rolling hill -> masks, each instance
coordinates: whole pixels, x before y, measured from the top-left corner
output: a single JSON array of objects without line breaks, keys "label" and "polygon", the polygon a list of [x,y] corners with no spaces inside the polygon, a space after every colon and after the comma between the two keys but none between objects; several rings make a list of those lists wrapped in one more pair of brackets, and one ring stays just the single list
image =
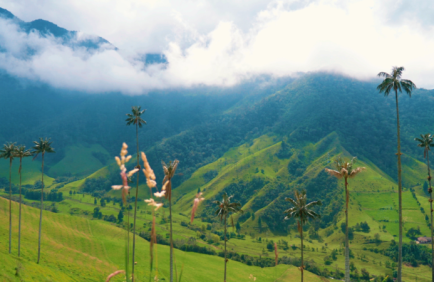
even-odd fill
[{"label": "rolling hill", "polygon": [[[42,260],[38,266],[35,262],[37,255],[37,233],[39,217],[39,210],[23,205],[23,219],[21,250],[21,257],[17,257],[17,223],[18,204],[13,202],[13,235],[14,241],[11,255],[7,254],[8,218],[8,201],[0,197],[0,265],[1,277],[3,281],[103,281],[110,273],[123,268],[123,255],[125,234],[123,230],[104,222],[73,216],[48,212],[44,213],[42,249]],[[220,281],[223,267],[223,261],[221,257],[176,251],[177,263],[179,268],[183,267],[183,280],[188,281]],[[251,273],[260,281],[275,281],[275,279],[285,279],[296,274],[296,267],[280,265],[278,267],[262,269],[254,266],[250,266],[234,261],[229,264],[228,271],[229,281],[248,281]],[[137,244],[137,281],[148,281],[149,275],[149,243],[139,237]],[[169,247],[160,244],[157,248],[158,266],[158,278],[162,281],[168,280]],[[306,273],[312,281],[325,281],[312,274]],[[121,276],[112,279],[112,281],[123,281]]]}]

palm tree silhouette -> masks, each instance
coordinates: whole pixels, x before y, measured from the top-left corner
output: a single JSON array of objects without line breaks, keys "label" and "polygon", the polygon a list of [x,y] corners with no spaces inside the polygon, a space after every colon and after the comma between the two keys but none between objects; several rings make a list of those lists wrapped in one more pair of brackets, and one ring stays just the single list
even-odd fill
[{"label": "palm tree silhouette", "polygon": [[41,195],[40,216],[39,229],[38,250],[38,258],[37,262],[39,265],[40,259],[40,251],[41,239],[42,221],[43,207],[43,203],[44,175],[44,159],[45,153],[55,153],[54,148],[51,147],[52,142],[50,142],[50,139],[46,138],[45,139],[41,138],[37,141],[32,141],[35,145],[33,148],[34,160],[40,153],[42,156],[42,164],[41,168],[42,180]]},{"label": "palm tree silhouette", "polygon": [[[141,117],[141,115],[146,111],[141,109],[140,105],[136,107],[132,107],[132,113],[127,114],[127,120],[126,118],[127,125],[131,125],[134,124],[136,128],[136,132],[137,154],[137,164],[136,168],[140,169],[139,158],[139,147],[138,134],[138,130],[139,126],[141,128],[143,124],[147,124],[146,123]],[[135,239],[136,231],[135,233],[136,225],[137,200],[138,198],[139,176],[139,174],[136,175],[137,181],[135,199],[134,215],[133,234],[133,238],[132,261],[132,281],[134,281],[135,251]]]},{"label": "palm tree silhouette", "polygon": [[169,203],[170,229],[170,282],[173,282],[173,250],[172,217],[172,207],[171,200],[172,184],[171,180],[175,174],[179,161],[177,160],[172,161],[174,162],[170,161],[168,165],[164,162],[162,160],[162,164],[165,176],[163,180],[163,186],[162,190],[166,191],[165,194],[165,198],[168,199]]},{"label": "palm tree silhouette", "polygon": [[393,89],[395,93],[396,102],[397,124],[397,150],[398,172],[399,201],[399,235],[398,258],[398,274],[397,276],[398,282],[402,282],[402,180],[401,157],[400,134],[399,112],[398,97],[398,91],[402,93],[402,89],[411,97],[411,91],[417,87],[411,80],[403,79],[401,77],[405,67],[392,67],[392,73],[390,74],[383,72],[378,73],[378,77],[385,77],[381,84],[377,85],[377,89],[387,97]]},{"label": "palm tree silhouette", "polygon": [[432,281],[434,281],[434,246],[433,225],[433,210],[432,201],[433,203],[432,194],[431,179],[430,172],[429,155],[430,147],[434,147],[434,145],[433,138],[431,134],[420,134],[421,138],[415,138],[415,141],[419,142],[418,143],[418,147],[420,147],[424,149],[424,156],[427,160],[428,178],[429,183],[429,187],[428,191],[430,195],[430,201],[429,199],[430,205],[431,223],[430,227],[431,233],[432,259]]},{"label": "palm tree silhouette", "polygon": [[286,213],[285,220],[292,218],[298,218],[298,230],[300,234],[301,242],[301,281],[303,282],[303,278],[304,274],[303,272],[304,268],[303,247],[303,224],[309,219],[313,219],[320,218],[320,215],[311,209],[315,206],[319,206],[322,205],[321,201],[317,201],[311,202],[307,204],[306,190],[301,192],[295,191],[295,200],[289,198],[285,198],[285,200],[291,203],[293,207],[283,212]]},{"label": "palm tree silhouette", "polygon": [[229,196],[229,198],[225,191],[222,196],[222,200],[221,202],[217,200],[213,202],[218,207],[215,213],[221,219],[219,220],[224,221],[224,244],[225,242],[224,249],[224,282],[226,282],[227,264],[227,260],[226,255],[227,257],[226,244],[227,240],[226,236],[227,232],[227,218],[230,212],[231,213],[244,213],[241,209],[241,204],[238,202],[231,203],[231,198],[234,196]]},{"label": "palm tree silhouette", "polygon": [[10,164],[9,173],[9,253],[11,253],[11,249],[12,229],[12,221],[11,202],[12,192],[11,187],[12,183],[11,179],[12,163],[15,156],[15,152],[16,148],[15,143],[12,143],[8,142],[8,143],[4,145],[2,150],[0,150],[0,155],[2,158],[9,159]]},{"label": "palm tree silhouette", "polygon": [[350,269],[349,254],[348,229],[348,217],[349,209],[348,211],[349,199],[348,182],[348,178],[353,178],[359,173],[366,169],[363,167],[354,168],[353,166],[356,160],[355,156],[348,162],[344,160],[340,157],[335,158],[335,164],[336,170],[325,169],[330,175],[334,176],[339,179],[344,178],[345,182],[346,204],[345,216],[346,216],[345,244],[345,282],[350,282]]},{"label": "palm tree silhouette", "polygon": [[33,156],[29,149],[28,151],[24,145],[21,145],[17,147],[15,152],[15,156],[20,159],[19,172],[20,177],[19,192],[19,222],[18,243],[18,256],[20,256],[20,248],[21,228],[21,221],[22,201],[22,159],[25,157]]}]

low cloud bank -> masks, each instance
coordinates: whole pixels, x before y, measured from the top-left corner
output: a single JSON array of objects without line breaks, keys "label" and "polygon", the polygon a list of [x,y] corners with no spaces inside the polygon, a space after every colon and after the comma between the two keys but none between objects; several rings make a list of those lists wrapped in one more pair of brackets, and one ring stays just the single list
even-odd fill
[{"label": "low cloud bank", "polygon": [[[117,50],[109,44],[102,44],[97,50],[89,50],[83,47],[67,46],[54,36],[42,36],[36,32],[25,33],[12,20],[0,19],[0,68],[15,76],[47,83],[54,87],[96,93],[117,91],[132,95],[145,93],[150,90],[181,87],[206,86],[231,86],[251,78],[265,74],[277,77],[292,76],[300,72],[331,71],[342,73],[360,79],[371,79],[380,71],[389,71],[393,65],[405,66],[407,70],[404,74],[405,78],[412,79],[419,87],[434,88],[434,65],[429,63],[434,61],[434,39],[428,31],[433,27],[418,28],[411,24],[411,19],[417,11],[412,12],[408,21],[401,24],[382,20],[379,13],[382,6],[373,1],[351,1],[345,5],[328,1],[317,1],[301,6],[288,5],[283,1],[276,1],[257,13],[248,28],[238,26],[234,21],[220,21],[208,32],[202,33],[184,21],[182,14],[176,14],[179,25],[177,29],[178,38],[169,38],[161,52],[167,59],[168,63],[147,65],[142,61],[143,53]],[[77,33],[75,40],[88,40],[92,37]]]}]

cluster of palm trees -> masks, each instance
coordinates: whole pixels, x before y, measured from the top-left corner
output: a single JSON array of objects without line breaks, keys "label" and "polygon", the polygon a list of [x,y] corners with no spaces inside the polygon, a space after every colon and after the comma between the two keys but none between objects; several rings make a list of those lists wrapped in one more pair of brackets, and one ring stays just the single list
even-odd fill
[{"label": "cluster of palm trees", "polygon": [[[142,152],[142,159],[145,167],[141,167],[140,163],[138,130],[146,123],[141,117],[145,111],[139,107],[132,107],[132,112],[127,115],[126,124],[136,126],[137,164],[134,169],[127,173],[124,164],[130,160],[131,156],[127,157],[126,144],[122,145],[121,158],[117,158],[118,164],[121,170],[123,185],[114,185],[113,189],[123,189],[123,198],[130,197],[129,178],[138,171],[142,169],[146,177],[146,182],[151,191],[151,199],[145,201],[157,209],[163,204],[155,202],[152,195],[159,197],[164,197],[168,200],[170,217],[170,282],[173,282],[173,261],[172,210],[172,179],[175,175],[179,161],[175,160],[167,164],[162,162],[163,170],[165,175],[161,192],[152,193],[152,188],[156,187],[155,176],[146,159],[146,155]],[[19,217],[18,254],[20,256],[21,216],[21,183],[22,161],[23,157],[42,155],[42,179],[38,251],[38,264],[40,260],[40,252],[43,204],[44,174],[44,159],[45,153],[54,153],[50,140],[41,138],[35,143],[32,151],[26,149],[24,145],[16,146],[14,142],[5,144],[0,152],[0,158],[9,159],[10,164],[9,179],[9,253],[11,252],[12,232],[11,200],[12,190],[11,184],[12,164],[15,157],[20,159],[19,173],[20,177]],[[399,227],[398,268],[397,281],[401,282],[402,272],[402,180],[399,115],[398,98],[398,93],[403,91],[411,97],[412,90],[417,87],[412,81],[401,78],[404,67],[393,67],[391,75],[382,71],[377,75],[385,78],[377,89],[386,96],[394,92],[396,101],[397,125],[397,149],[399,200]],[[348,179],[353,178],[366,168],[354,166],[356,159],[346,160],[338,156],[335,160],[335,169],[325,169],[328,173],[339,179],[344,179],[346,201],[345,218],[346,225],[345,236],[345,281],[350,282],[349,244],[348,239],[348,210],[349,202]],[[285,198],[293,206],[285,211],[285,219],[297,218],[301,241],[301,278],[303,282],[303,225],[310,219],[321,218],[312,208],[321,205],[321,201],[315,201],[308,203],[305,191],[295,191],[295,199]],[[221,201],[213,201],[217,206],[216,214],[224,225],[224,252],[225,256],[224,281],[226,281],[226,249],[227,221],[231,214],[242,213],[241,204],[237,202],[231,202],[232,197],[224,193]],[[427,160],[431,215],[431,231],[433,255],[434,264],[434,252],[432,194],[429,160],[430,147],[434,147],[433,138],[429,133],[415,139],[424,150],[424,156]],[[139,183],[139,174],[137,174],[135,196],[134,213],[131,280],[134,281],[135,249],[137,206]],[[126,258],[126,268],[127,280],[131,279],[128,274],[130,228],[128,211]],[[198,204],[204,198],[200,198],[201,193],[199,193],[193,205],[192,221]],[[434,266],[432,276],[434,282]]]},{"label": "cluster of palm trees", "polygon": [[[309,219],[319,219],[321,216],[311,208],[322,205],[322,201],[315,201],[308,203],[307,198],[306,191],[300,191],[295,191],[295,199],[289,198],[285,198],[292,206],[291,208],[285,211],[285,219],[296,218],[298,219],[298,230],[300,234],[301,242],[301,268],[300,266],[301,274],[301,281],[304,281],[304,265],[303,248],[304,250],[303,241],[303,226],[307,221]],[[346,199],[346,207],[345,211],[346,221],[345,244],[345,281],[350,282],[349,246],[348,237],[348,210],[349,202],[348,179],[354,177],[365,169],[364,167],[355,168],[354,165],[356,158],[355,157],[348,161],[339,156],[335,160],[335,170],[329,169],[325,169],[329,174],[339,179],[344,179]]]},{"label": "cluster of palm trees", "polygon": [[[384,80],[378,85],[377,89],[387,97],[391,93],[395,92],[397,120],[397,152],[399,199],[399,234],[398,257],[398,266],[397,281],[402,282],[402,177],[401,160],[400,131],[398,97],[398,93],[403,91],[411,97],[411,93],[417,86],[410,80],[402,79],[402,74],[405,67],[393,67],[391,74],[384,72],[378,74],[379,77],[384,77]],[[349,212],[348,208],[349,202],[348,179],[353,178],[365,169],[364,167],[355,168],[354,165],[356,158],[347,161],[338,156],[335,160],[335,170],[330,169],[326,169],[327,172],[339,179],[344,179],[346,204],[345,215],[345,281],[350,282],[350,273],[348,231],[349,226],[348,222]],[[310,219],[320,218],[319,214],[312,210],[313,207],[321,205],[321,201],[316,201],[307,203],[306,191],[295,191],[295,199],[288,198],[284,199],[289,202],[293,207],[285,211],[285,219],[294,218],[298,218],[298,229],[300,233],[301,241],[301,279],[303,282],[303,225]],[[226,281],[226,236],[227,218],[230,213],[235,213],[242,212],[240,203],[230,203],[232,197],[224,193],[222,201],[216,201],[214,202],[218,207],[216,214],[224,224],[225,244],[225,256],[224,281]],[[417,145],[424,148],[424,155],[427,159],[429,187],[431,211],[431,231],[433,254],[433,265],[434,263],[434,253],[432,193],[428,151],[434,146],[432,137],[429,133],[415,139],[419,144]],[[171,246],[170,255],[170,281],[173,282],[173,246],[172,231],[171,200],[171,187],[170,180],[173,175],[169,169],[176,162],[175,170],[179,161],[175,161],[168,166],[163,163],[163,167],[165,172],[165,177],[164,184],[169,179],[169,184],[165,190],[166,183],[163,188],[164,196],[169,200],[170,220],[170,242]],[[137,169],[140,169],[138,154],[139,150],[138,141],[138,127],[141,127],[144,122],[139,116],[144,112],[138,107],[133,107],[132,114],[128,114],[127,125],[136,124],[137,152]],[[134,223],[136,218],[137,195],[139,179],[137,175],[136,197],[134,219]],[[133,240],[133,262],[134,260],[134,239]],[[134,280],[134,262],[133,264],[133,278]],[[434,266],[432,276],[434,282]]]},{"label": "cluster of palm trees", "polygon": [[[165,197],[169,205],[169,227],[170,249],[170,281],[173,282],[174,278],[174,253],[173,242],[172,219],[172,179],[175,175],[179,162],[177,159],[166,164],[163,160],[162,165],[164,175],[161,192],[152,193],[152,189],[156,187],[155,176],[147,160],[145,153],[141,152],[141,157],[144,163],[144,167],[140,167],[138,130],[142,125],[147,123],[141,117],[145,110],[142,110],[140,106],[134,106],[131,113],[127,114],[126,125],[135,125],[136,130],[137,164],[134,169],[127,173],[124,164],[130,160],[131,156],[126,156],[127,152],[127,145],[124,143],[121,153],[121,158],[116,158],[121,171],[121,176],[123,179],[123,185],[119,185],[111,186],[115,189],[122,189],[124,198],[124,192],[129,199],[130,189],[128,185],[131,176],[142,168],[146,178],[147,185],[150,189],[151,199],[144,200],[147,204],[155,207],[154,211],[163,205],[154,200],[153,195],[158,198]],[[232,197],[224,193],[221,201],[214,202],[217,206],[216,214],[224,224],[225,257],[224,278],[226,282],[226,266],[227,260],[226,256],[227,228],[227,221],[230,214],[243,212],[241,209],[241,204],[237,202],[231,202]],[[139,174],[136,174],[136,183],[133,232],[132,261],[132,269],[131,276],[128,275],[129,271],[129,218],[127,225],[126,260],[126,279],[134,281],[135,249],[135,238],[136,216],[139,181]],[[155,225],[155,215],[153,212],[153,222],[151,230],[151,237],[150,241],[151,247],[151,272],[153,263],[153,247],[156,242]],[[193,203],[192,220],[193,221],[195,212],[200,202],[205,198],[201,198],[201,193],[198,193]],[[178,282],[178,277],[175,278]]]},{"label": "cluster of palm trees", "polygon": [[0,151],[0,158],[9,159],[9,253],[11,253],[12,243],[12,210],[11,206],[12,194],[12,163],[15,158],[19,158],[20,162],[19,167],[19,215],[18,248],[18,256],[20,256],[21,236],[21,223],[22,201],[22,195],[21,191],[22,185],[22,160],[26,157],[34,156],[34,160],[40,153],[42,156],[42,165],[41,169],[42,179],[41,195],[39,228],[38,251],[38,256],[37,263],[39,264],[40,260],[42,225],[43,206],[44,174],[44,159],[45,153],[55,153],[54,149],[52,148],[50,139],[44,138],[46,139],[41,138],[37,141],[33,141],[34,145],[33,150],[28,149],[23,145],[17,145],[11,142],[4,144],[2,149]]},{"label": "cluster of palm trees", "polygon": [[[401,148],[400,143],[400,127],[399,112],[398,93],[404,92],[411,97],[411,92],[417,87],[411,80],[403,79],[402,74],[405,67],[393,67],[391,74],[385,72],[381,72],[377,75],[385,79],[378,85],[377,89],[387,97],[391,92],[395,94],[396,103],[397,125],[397,150],[399,201],[399,233],[398,256],[398,266],[397,281],[402,282],[402,186]],[[345,215],[346,219],[345,238],[345,281],[350,282],[349,244],[348,239],[348,208],[349,202],[348,179],[354,177],[365,169],[364,167],[355,168],[354,163],[356,159],[354,158],[349,161],[345,161],[340,157],[335,158],[335,166],[336,170],[326,169],[328,173],[340,179],[344,179],[345,188],[346,204]],[[299,230],[301,237],[301,255],[302,259],[301,274],[301,279],[303,282],[303,233],[302,226],[309,218],[314,219],[321,216],[309,208],[317,205],[321,205],[320,201],[307,203],[306,198],[306,192],[295,192],[295,200],[289,198],[285,198],[294,206],[286,211],[286,219],[293,217],[298,217]],[[430,227],[431,231],[432,259],[432,281],[434,281],[434,248],[432,195],[431,180],[429,162],[429,154],[430,148],[434,146],[433,138],[431,134],[421,134],[420,138],[414,138],[418,142],[418,146],[424,148],[424,157],[427,161],[430,201],[431,223]]]},{"label": "cluster of palm trees", "polygon": [[[161,197],[164,196],[169,201],[169,208],[170,228],[169,232],[170,236],[170,281],[173,282],[173,262],[174,258],[173,249],[172,214],[172,179],[175,175],[176,170],[179,162],[178,160],[170,161],[167,165],[164,161],[162,164],[164,175],[162,192],[152,193],[152,189],[156,187],[155,176],[146,158],[146,156],[142,151],[142,159],[144,163],[144,167],[140,167],[140,153],[138,133],[138,129],[142,127],[147,122],[142,119],[142,116],[146,110],[142,110],[140,106],[134,106],[131,113],[128,113],[126,121],[127,125],[135,125],[136,132],[137,164],[134,170],[135,171],[142,169],[145,175],[147,185],[150,189],[151,199],[146,201],[157,208],[161,206],[160,204],[156,203],[152,196],[153,194],[157,197]],[[136,174],[136,184],[133,226],[132,267],[131,280],[134,281],[135,249],[135,240],[136,234],[135,230],[136,226],[138,193],[139,183],[139,174]],[[129,279],[128,271],[129,251],[129,211],[128,214],[127,239],[126,266],[127,279]],[[130,191],[128,188],[128,197],[129,199]],[[151,237],[151,244],[154,243]],[[154,228],[151,232],[155,232]],[[151,257],[153,256],[151,252]]]}]

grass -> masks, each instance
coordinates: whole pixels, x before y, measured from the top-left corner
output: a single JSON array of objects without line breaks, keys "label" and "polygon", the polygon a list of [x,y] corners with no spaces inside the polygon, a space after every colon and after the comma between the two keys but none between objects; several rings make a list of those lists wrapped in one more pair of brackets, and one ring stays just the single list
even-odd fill
[{"label": "grass", "polygon": [[94,172],[104,166],[104,164],[92,154],[95,153],[99,153],[106,156],[107,159],[111,158],[108,153],[101,145],[95,144],[89,146],[85,146],[81,144],[77,145],[66,147],[65,157],[59,162],[54,165],[49,169],[48,174],[56,176],[59,175],[63,175],[66,173],[71,173],[75,176],[86,176]]},{"label": "grass", "polygon": [[[28,158],[23,158],[22,171],[22,184],[24,185],[28,184],[33,185],[36,181],[41,180],[41,163],[40,158],[33,161],[31,157],[26,157]],[[18,171],[19,167],[19,159],[14,159],[12,167],[12,183],[19,185],[19,175]],[[6,177],[9,181],[9,161],[2,160],[0,163],[0,177]],[[46,187],[50,186],[53,183],[54,179],[44,173],[44,182]]]},{"label": "grass", "polygon": [[[107,275],[123,267],[124,230],[105,222],[67,215],[44,212],[42,250],[42,260],[40,265],[36,265],[37,245],[37,229],[39,217],[38,210],[28,206],[23,206],[22,251],[21,259],[17,257],[17,214],[18,204],[13,202],[13,247],[11,255],[7,254],[8,219],[7,212],[8,201],[0,197],[0,277],[5,281],[103,281]],[[183,281],[222,281],[223,259],[219,257],[193,253],[188,253],[176,250],[176,258],[179,270],[184,263]],[[231,260],[228,264],[228,281],[249,281],[250,274],[254,275],[258,281],[282,281],[292,270],[292,266],[281,265],[270,268],[262,268],[243,264]],[[137,281],[146,281],[149,276],[149,246],[148,242],[139,237],[137,241]],[[159,278],[168,280],[169,272],[169,247],[158,244],[158,268]],[[122,277],[117,276],[113,281],[122,281]],[[18,275],[15,274],[18,267]],[[318,278],[312,274],[306,274]],[[160,228],[157,232],[161,232]]]}]

